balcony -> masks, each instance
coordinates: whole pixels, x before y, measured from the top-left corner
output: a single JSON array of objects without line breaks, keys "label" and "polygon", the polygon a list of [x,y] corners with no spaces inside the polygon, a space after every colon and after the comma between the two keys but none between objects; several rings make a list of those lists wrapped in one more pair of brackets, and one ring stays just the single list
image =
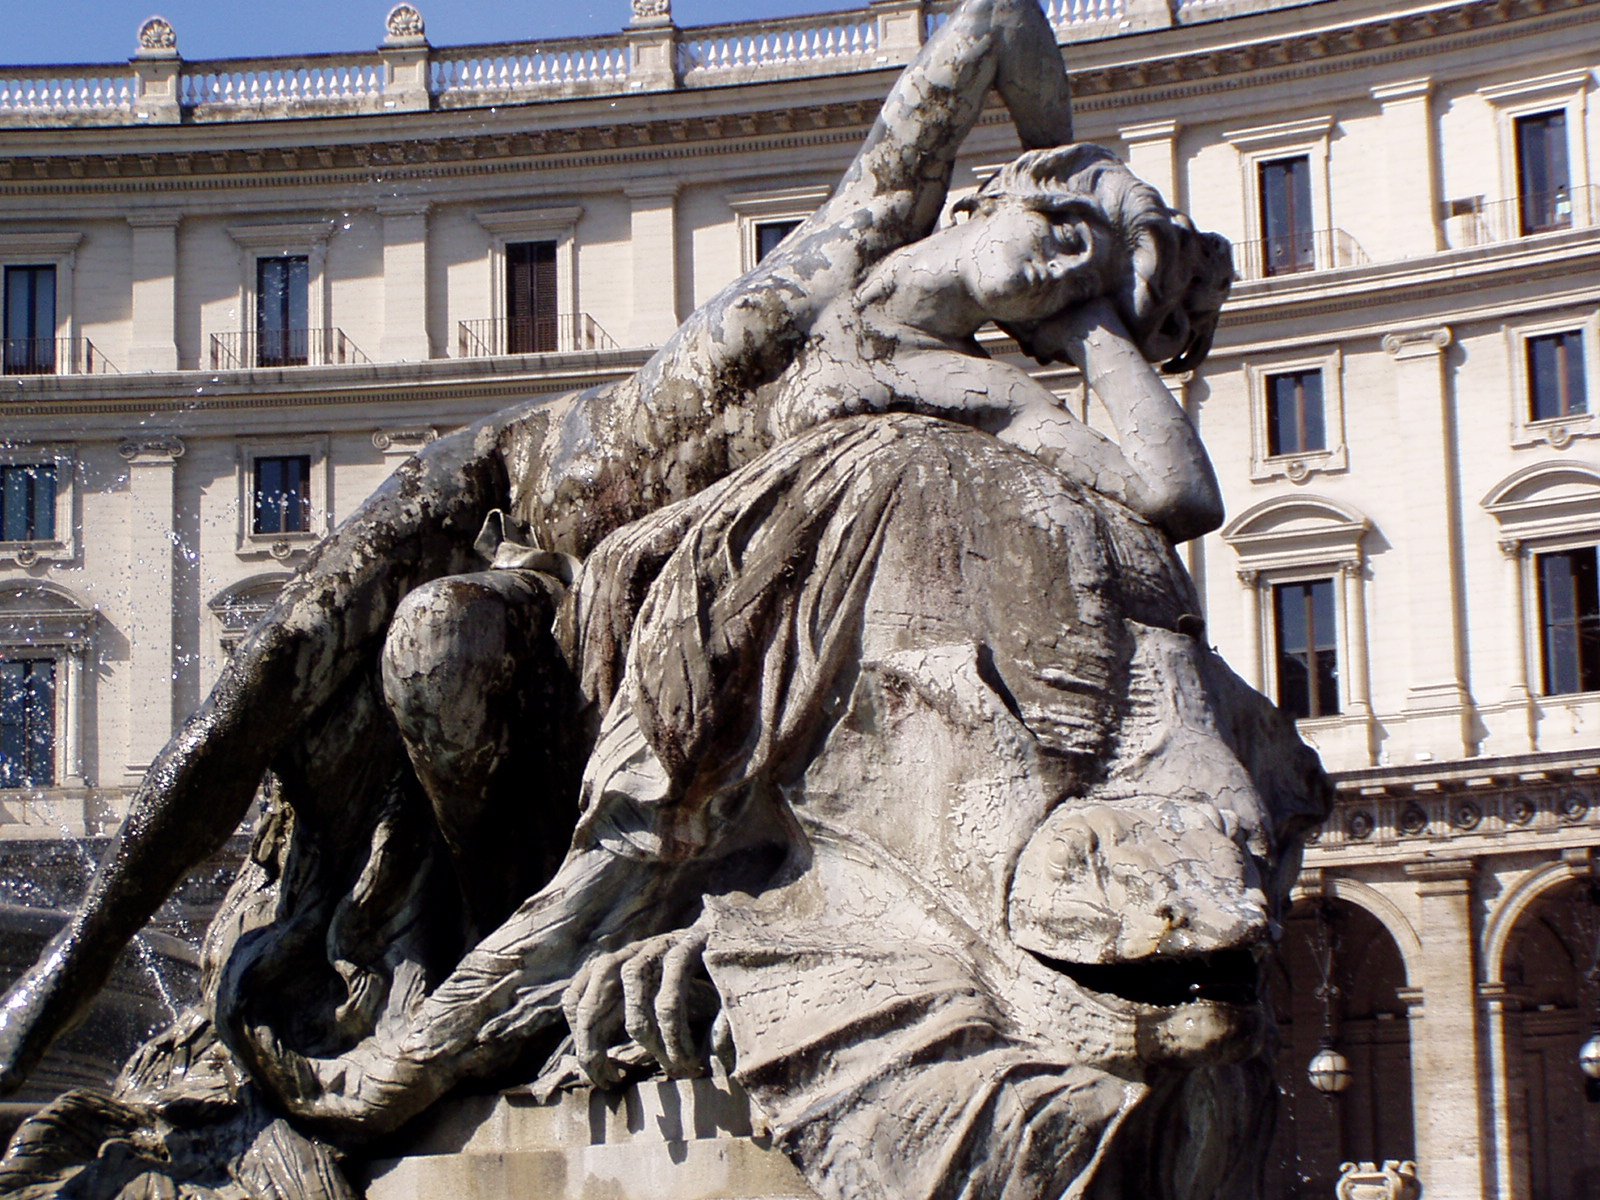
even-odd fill
[{"label": "balcony", "polygon": [[618,349],[617,344],[593,318],[584,312],[526,319],[492,318],[459,322],[457,357],[468,358],[541,353],[566,353],[582,351],[606,351]]},{"label": "balcony", "polygon": [[1237,280],[1246,281],[1346,267],[1365,265],[1371,260],[1354,238],[1342,229],[1331,228],[1235,243],[1233,247],[1234,272]]},{"label": "balcony", "polygon": [[71,375],[119,373],[87,338],[12,338],[0,340],[0,375],[9,376],[40,375]]},{"label": "balcony", "polygon": [[1485,202],[1481,196],[1448,201],[1445,213],[1445,235],[1448,246],[1453,249],[1507,242],[1539,234],[1600,225],[1600,188],[1591,186],[1558,189],[1548,194],[1535,193],[1504,200]]},{"label": "balcony", "polygon": [[363,364],[372,361],[338,327],[312,329],[302,328],[212,334],[210,340],[209,370],[222,370]]}]

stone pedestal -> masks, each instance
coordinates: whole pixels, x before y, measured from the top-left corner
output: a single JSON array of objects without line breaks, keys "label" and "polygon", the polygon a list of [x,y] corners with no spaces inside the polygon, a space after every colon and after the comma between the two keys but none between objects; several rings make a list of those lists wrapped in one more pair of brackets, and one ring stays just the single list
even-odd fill
[{"label": "stone pedestal", "polygon": [[749,1104],[736,1084],[707,1080],[651,1082],[613,1094],[577,1093],[544,1104],[521,1092],[466,1098],[446,1103],[405,1157],[375,1163],[367,1193],[369,1200],[502,1200],[531,1196],[543,1200],[815,1200],[815,1195],[790,1161],[772,1147],[753,1123]]}]

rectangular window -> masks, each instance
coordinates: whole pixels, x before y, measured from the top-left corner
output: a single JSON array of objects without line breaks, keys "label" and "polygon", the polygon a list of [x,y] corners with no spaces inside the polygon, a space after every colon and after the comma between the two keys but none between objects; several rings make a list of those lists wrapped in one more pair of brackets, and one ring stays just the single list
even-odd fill
[{"label": "rectangular window", "polygon": [[507,353],[516,354],[551,352],[558,349],[558,325],[556,241],[508,243],[506,247],[506,275]]},{"label": "rectangular window", "polygon": [[1571,227],[1572,211],[1565,110],[1519,117],[1515,122],[1521,233],[1526,234]]},{"label": "rectangular window", "polygon": [[19,660],[0,660],[0,788],[45,787],[54,784],[56,663],[49,659],[23,659]]},{"label": "rectangular window", "polygon": [[284,256],[258,259],[257,264],[257,344],[256,365],[264,367],[298,366],[307,364],[310,338],[309,322],[309,260],[307,256]]},{"label": "rectangular window", "polygon": [[755,226],[756,244],[756,262],[761,261],[802,223],[797,219],[760,222]]},{"label": "rectangular window", "polygon": [[255,459],[253,516],[252,529],[255,534],[304,533],[310,528],[311,503],[310,482],[310,455],[290,456],[263,456]]},{"label": "rectangular window", "polygon": [[1334,580],[1322,579],[1273,586],[1273,596],[1278,704],[1291,718],[1298,719],[1335,715],[1340,711],[1338,695],[1338,668]]},{"label": "rectangular window", "polygon": [[1303,155],[1264,162],[1259,165],[1260,222],[1263,240],[1264,272],[1269,276],[1307,271],[1314,268],[1314,222],[1312,213],[1310,157]]},{"label": "rectangular window", "polygon": [[4,270],[4,336],[0,351],[3,358],[3,373],[9,375],[36,374],[53,374],[56,369],[56,268],[52,266],[7,266]]},{"label": "rectangular window", "polygon": [[1546,695],[1600,691],[1600,587],[1595,546],[1536,556],[1543,655],[1543,687]]},{"label": "rectangular window", "polygon": [[1270,375],[1266,377],[1268,413],[1268,454],[1274,456],[1325,450],[1327,446],[1324,413],[1322,374],[1319,369]]},{"label": "rectangular window", "polygon": [[18,542],[55,539],[56,467],[52,464],[0,464],[0,542]]},{"label": "rectangular window", "polygon": [[1573,330],[1529,337],[1526,343],[1530,419],[1536,421],[1566,417],[1587,412],[1584,356],[1582,330]]}]

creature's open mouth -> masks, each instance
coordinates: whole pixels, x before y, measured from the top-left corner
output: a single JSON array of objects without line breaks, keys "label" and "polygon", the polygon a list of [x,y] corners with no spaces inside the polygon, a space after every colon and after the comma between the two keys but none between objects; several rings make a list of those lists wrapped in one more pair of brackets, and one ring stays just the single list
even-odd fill
[{"label": "creature's open mouth", "polygon": [[1184,958],[1155,958],[1118,964],[1081,964],[1035,955],[1053,970],[1066,975],[1086,989],[1145,1005],[1172,1007],[1199,1000],[1238,1005],[1253,1005],[1258,1001],[1260,976],[1255,954],[1245,947]]}]

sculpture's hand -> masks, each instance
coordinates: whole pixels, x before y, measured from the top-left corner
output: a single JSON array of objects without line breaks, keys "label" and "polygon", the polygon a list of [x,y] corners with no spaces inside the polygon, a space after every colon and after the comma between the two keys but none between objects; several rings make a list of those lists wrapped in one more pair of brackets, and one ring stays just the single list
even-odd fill
[{"label": "sculpture's hand", "polygon": [[594,958],[578,974],[562,998],[580,1066],[597,1087],[615,1086],[622,1078],[608,1051],[626,1034],[655,1059],[670,1078],[687,1078],[705,1073],[705,1066],[696,1049],[692,1026],[715,1010],[715,992],[702,977],[706,932],[694,926],[643,940]]}]

